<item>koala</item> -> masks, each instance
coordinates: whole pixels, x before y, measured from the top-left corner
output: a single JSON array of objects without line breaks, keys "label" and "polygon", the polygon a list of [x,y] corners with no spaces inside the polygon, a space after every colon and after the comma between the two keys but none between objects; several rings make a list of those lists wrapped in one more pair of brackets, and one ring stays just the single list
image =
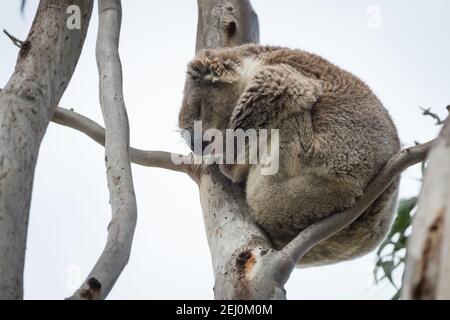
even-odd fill
[{"label": "koala", "polygon": [[[223,132],[227,129],[279,129],[279,147],[276,151],[279,158],[279,171],[272,175],[262,175],[260,164],[229,164],[219,165],[221,172],[234,182],[245,184],[246,198],[251,217],[267,234],[276,249],[280,249],[308,226],[331,215],[352,207],[368,185],[391,157],[400,150],[399,139],[394,123],[380,101],[366,84],[357,77],[316,55],[299,50],[250,44],[232,48],[204,49],[189,63],[182,105],[179,115],[179,128],[192,131],[194,121],[201,120],[203,129],[215,128]],[[392,222],[397,200],[399,180],[397,180],[352,224],[310,250],[299,263],[299,267],[330,264],[358,257],[374,249],[385,236]]]}]

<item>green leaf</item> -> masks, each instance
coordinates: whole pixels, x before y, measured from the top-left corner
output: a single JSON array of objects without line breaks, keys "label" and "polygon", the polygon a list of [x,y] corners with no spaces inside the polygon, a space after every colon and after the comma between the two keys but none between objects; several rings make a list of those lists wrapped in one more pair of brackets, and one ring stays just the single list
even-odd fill
[{"label": "green leaf", "polygon": [[413,197],[408,199],[402,199],[400,200],[397,212],[397,218],[396,218],[389,234],[387,238],[391,238],[397,233],[401,233],[402,235],[411,224],[411,212],[415,207],[417,203],[417,197]]},{"label": "green leaf", "polygon": [[405,199],[401,199],[398,204],[397,215],[390,231],[385,239],[380,246],[377,252],[377,260],[374,269],[374,279],[376,284],[377,284],[386,278],[396,290],[396,295],[391,299],[399,299],[400,290],[394,281],[393,276],[394,271],[400,266],[404,264],[404,253],[402,250],[406,248],[408,237],[406,233],[412,222],[413,211],[417,204],[417,196]]},{"label": "green leaf", "polygon": [[387,261],[383,261],[381,264],[385,277],[391,282],[391,284],[395,286],[395,284],[393,280],[392,275],[394,268],[394,262],[393,260],[389,260]]}]

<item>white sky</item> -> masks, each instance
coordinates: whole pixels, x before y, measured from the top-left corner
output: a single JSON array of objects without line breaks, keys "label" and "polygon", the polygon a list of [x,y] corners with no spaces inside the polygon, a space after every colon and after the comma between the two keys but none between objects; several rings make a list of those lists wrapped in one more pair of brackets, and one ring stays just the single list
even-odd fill
[{"label": "white sky", "polygon": [[[448,41],[450,2],[445,0],[420,1],[356,0],[317,0],[287,1],[252,0],[260,19],[261,43],[299,48],[319,54],[359,76],[371,86],[393,116],[403,142],[408,145],[417,140],[423,142],[434,137],[438,131],[432,120],[421,116],[418,106],[430,107],[442,116],[446,115],[445,106],[450,104],[450,48]],[[102,148],[85,136],[71,129],[51,124],[43,141],[36,171],[29,232],[25,276],[25,297],[29,299],[63,298],[69,295],[88,273],[104,246],[110,213]],[[138,203],[138,220],[131,260],[109,297],[115,299],[212,299],[213,278],[196,185],[183,175],[155,169],[132,166]],[[148,1],[123,1],[123,19],[121,53],[124,75],[124,90],[131,128],[131,144],[138,148],[179,152],[188,152],[176,131],[178,109],[180,105],[186,64],[194,54],[197,13],[195,0]],[[360,299],[391,298],[393,291],[388,284],[373,285],[372,271],[374,263],[374,254],[359,259],[331,266],[294,271],[286,287],[289,299]],[[97,25],[97,12],[95,8],[86,42],[78,67],[60,104],[103,123],[98,101],[98,79],[94,54]],[[38,0],[29,0],[23,17],[19,12],[20,0],[0,1],[0,26],[19,38],[24,39],[30,26]],[[0,87],[4,86],[13,71],[18,51],[5,36],[0,36]],[[419,170],[413,167],[402,176],[401,197],[417,195]]]}]

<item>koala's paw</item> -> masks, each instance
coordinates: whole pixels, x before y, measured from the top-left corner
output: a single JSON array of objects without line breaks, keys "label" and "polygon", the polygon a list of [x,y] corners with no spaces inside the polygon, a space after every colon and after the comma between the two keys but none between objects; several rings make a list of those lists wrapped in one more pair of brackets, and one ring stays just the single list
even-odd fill
[{"label": "koala's paw", "polygon": [[293,114],[310,110],[316,101],[317,102],[322,92],[322,82],[318,80],[307,77],[297,70],[290,66],[283,64],[264,66],[253,78],[247,86],[232,114],[229,128],[253,129],[275,127],[277,122]]},{"label": "koala's paw", "polygon": [[285,100],[293,105],[294,108],[300,108],[303,110],[307,111],[311,110],[312,106],[317,102],[322,92],[322,81],[310,78],[305,76],[299,72],[291,71],[291,67],[286,66],[287,70],[286,71],[287,76],[284,80],[286,84],[286,95]]}]

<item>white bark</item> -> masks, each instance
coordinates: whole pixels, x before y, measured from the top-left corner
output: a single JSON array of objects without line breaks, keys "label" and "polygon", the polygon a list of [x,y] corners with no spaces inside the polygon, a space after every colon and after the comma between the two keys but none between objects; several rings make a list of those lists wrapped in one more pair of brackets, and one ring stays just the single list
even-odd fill
[{"label": "white bark", "polygon": [[281,269],[287,269],[293,262],[278,252],[273,250],[269,240],[261,229],[249,219],[245,212],[246,208],[245,200],[243,191],[229,181],[218,171],[217,167],[211,167],[206,171],[202,173],[200,185],[200,195],[206,232],[211,253],[213,269],[215,277],[214,293],[215,299],[285,299],[285,293],[283,285],[287,279]]},{"label": "white bark", "polygon": [[450,119],[447,119],[435,146],[429,154],[427,170],[424,177],[424,181],[418,202],[418,209],[414,216],[412,233],[408,241],[406,266],[403,282],[402,299],[450,299]]},{"label": "white bark", "polygon": [[[21,299],[23,295],[23,274],[29,213],[34,173],[37,158],[41,141],[54,111],[71,78],[79,57],[85,39],[93,4],[88,0],[41,0],[29,34],[20,51],[14,73],[0,94],[0,258],[0,299]],[[81,30],[70,30],[66,27],[67,7],[75,4],[81,8]]]},{"label": "white bark", "polygon": [[105,248],[96,264],[79,290],[74,294],[73,299],[103,299],[107,296],[129,260],[137,216],[137,208],[131,170],[129,148],[129,124],[123,96],[122,83],[122,70],[118,51],[121,22],[121,0],[99,0],[99,25],[96,52],[100,83],[100,103],[104,119],[106,136],[105,141],[105,160],[112,213],[112,219],[108,227],[108,236]]}]

